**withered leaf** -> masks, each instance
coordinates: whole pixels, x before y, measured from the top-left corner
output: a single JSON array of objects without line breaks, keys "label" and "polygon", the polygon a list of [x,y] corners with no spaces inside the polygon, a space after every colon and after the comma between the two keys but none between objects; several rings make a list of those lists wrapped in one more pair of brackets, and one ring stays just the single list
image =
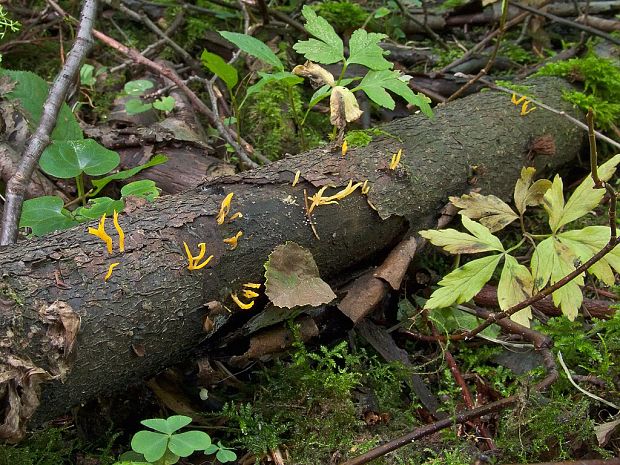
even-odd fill
[{"label": "withered leaf", "polygon": [[478,193],[464,194],[460,197],[450,197],[450,201],[456,206],[462,209],[461,213],[471,219],[476,219],[485,226],[492,232],[500,230],[518,218],[514,212],[507,204],[497,197],[493,195],[482,195]]},{"label": "withered leaf", "polygon": [[265,293],[275,306],[290,308],[307,305],[316,306],[328,303],[333,300],[336,296],[327,283],[320,278],[318,268],[310,251],[293,242],[286,242],[285,244],[277,246],[270,255],[268,260],[265,264]]}]

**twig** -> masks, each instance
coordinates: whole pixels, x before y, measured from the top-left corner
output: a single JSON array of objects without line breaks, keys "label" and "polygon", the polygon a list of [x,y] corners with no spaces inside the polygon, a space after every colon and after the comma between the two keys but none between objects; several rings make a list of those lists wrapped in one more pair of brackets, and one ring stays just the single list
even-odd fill
[{"label": "twig", "polygon": [[[445,73],[456,66],[468,60],[470,56],[486,47],[487,44],[500,33],[500,29],[498,29],[488,35],[477,44],[468,51],[462,56],[444,67],[440,71],[440,73]],[[506,30],[519,23],[529,15],[529,13],[522,13],[506,23],[505,26],[505,30]]]},{"label": "twig", "polygon": [[408,19],[419,27],[420,27],[436,41],[440,46],[446,50],[449,50],[449,47],[443,39],[434,31],[430,28],[426,22],[426,14],[424,23],[421,22],[411,14],[401,0],[394,0],[397,5],[401,11]]},{"label": "twig", "polygon": [[[176,84],[179,89],[184,92],[195,108],[201,113],[206,116],[210,123],[217,129],[220,134],[233,148],[237,153],[242,162],[251,168],[255,168],[259,165],[249,158],[249,154],[253,154],[253,149],[247,142],[242,139],[237,144],[237,135],[234,130],[225,126],[221,119],[216,118],[212,110],[203,102],[198,97],[171,68],[165,65],[154,62],[141,55],[139,51],[128,47],[95,29],[93,29],[93,35],[107,45],[113,48],[140,64],[167,78]],[[47,0],[59,13],[68,18],[72,18],[53,0]]]},{"label": "twig", "polygon": [[16,242],[19,220],[21,213],[25,193],[37,163],[43,151],[50,144],[50,135],[56,124],[58,113],[79,70],[82,61],[92,46],[92,30],[97,8],[97,0],[85,0],[80,19],[78,33],[74,43],[61,70],[54,81],[48,94],[39,123],[23,154],[19,167],[7,184],[6,193],[6,201],[3,212],[2,230],[0,237],[0,245],[8,245]]},{"label": "twig", "polygon": [[507,5],[502,4],[504,7],[501,16],[499,30],[495,46],[484,68],[475,76],[462,86],[447,99],[445,103],[452,101],[461,95],[477,81],[489,73],[496,60],[497,54],[501,45],[501,42],[506,29],[506,21],[509,9]]},{"label": "twig", "polygon": [[573,386],[585,395],[602,403],[616,410],[620,411],[620,407],[596,395],[589,392],[581,387],[574,381],[572,376],[562,357],[562,353],[558,351],[558,359],[567,377]]},{"label": "twig", "polygon": [[511,1],[509,1],[509,4],[518,8],[537,15],[542,16],[555,22],[584,31],[602,38],[617,45],[620,45],[620,40],[604,32],[590,26],[584,24],[580,24],[539,10],[535,8]]}]

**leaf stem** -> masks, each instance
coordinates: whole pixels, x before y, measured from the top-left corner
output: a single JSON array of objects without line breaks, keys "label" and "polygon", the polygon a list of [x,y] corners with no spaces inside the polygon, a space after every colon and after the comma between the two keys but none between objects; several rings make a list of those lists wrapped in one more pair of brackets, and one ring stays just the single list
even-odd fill
[{"label": "leaf stem", "polygon": [[78,195],[78,199],[81,199],[82,205],[84,206],[86,205],[86,201],[84,187],[84,183],[83,172],[79,172],[81,173],[75,178],[76,182],[77,189]]}]

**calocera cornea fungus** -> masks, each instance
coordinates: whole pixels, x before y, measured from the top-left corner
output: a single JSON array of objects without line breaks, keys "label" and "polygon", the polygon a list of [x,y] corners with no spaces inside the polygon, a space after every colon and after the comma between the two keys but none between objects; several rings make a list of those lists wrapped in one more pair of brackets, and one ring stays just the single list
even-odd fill
[{"label": "calocera cornea fungus", "polygon": [[324,186],[316,193],[312,196],[307,198],[312,201],[308,209],[308,215],[310,215],[316,206],[321,205],[333,204],[337,204],[339,199],[340,201],[355,191],[357,188],[362,186],[362,183],[360,182],[353,184],[353,180],[350,180],[347,186],[343,189],[335,194],[331,196],[324,197],[323,194],[328,186]]},{"label": "calocera cornea fungus", "polygon": [[348,142],[345,140],[344,140],[341,147],[341,152],[343,157],[345,156],[348,150]]},{"label": "calocera cornea fungus", "polygon": [[188,246],[186,242],[183,242],[186,254],[188,258],[188,270],[198,270],[206,266],[212,259],[214,255],[210,255],[203,263],[198,263],[202,260],[206,253],[206,243],[198,243],[199,251],[198,256],[194,257],[190,251]]},{"label": "calocera cornea fungus", "polygon": [[241,212],[235,212],[228,220],[228,222],[231,222],[238,218],[243,218],[243,216]]},{"label": "calocera cornea fungus", "polygon": [[125,245],[124,244],[125,235],[123,230],[118,221],[118,214],[116,210],[114,210],[113,217],[113,222],[114,226],[117,231],[119,238],[119,250],[120,252],[124,252]]},{"label": "calocera cornea fungus", "polygon": [[368,180],[365,180],[361,187],[361,192],[363,195],[367,195],[370,190],[370,186],[368,186]]},{"label": "calocera cornea fungus", "polygon": [[525,96],[523,96],[518,99],[516,93],[513,93],[511,98],[511,102],[515,105],[517,106],[519,105],[527,99],[527,97]]},{"label": "calocera cornea fungus", "polygon": [[537,107],[532,106],[532,107],[528,109],[528,105],[532,102],[528,100],[527,100],[523,103],[520,114],[522,116],[524,116],[535,110]]},{"label": "calocera cornea fungus", "polygon": [[515,93],[513,93],[511,98],[511,102],[516,106],[522,105],[521,106],[520,116],[524,116],[535,110],[538,107],[532,107],[528,109],[529,104],[533,102],[525,97],[527,96],[523,96],[517,99],[517,97]]},{"label": "calocera cornea fungus", "polygon": [[295,174],[294,181],[293,179],[292,187],[295,187],[297,184],[300,178],[300,174],[301,174],[300,170],[297,170]]},{"label": "calocera cornea fungus", "polygon": [[395,154],[392,157],[389,167],[390,170],[395,170],[400,162],[400,161],[402,154],[402,149],[398,149],[400,150]]},{"label": "calocera cornea fungus", "polygon": [[244,297],[248,299],[253,299],[259,297],[260,294],[251,290],[247,289],[244,289],[242,292]]},{"label": "calocera cornea fungus", "polygon": [[223,242],[229,245],[230,245],[230,250],[235,250],[238,244],[238,240],[243,234],[242,230],[236,233],[236,235],[229,238],[223,239]]},{"label": "calocera cornea fungus", "polygon": [[111,276],[114,268],[120,264],[119,262],[115,262],[110,264],[107,272],[103,280],[107,282],[108,280]]},{"label": "calocera cornea fungus", "polygon": [[237,296],[236,293],[230,293],[231,297],[233,300],[241,309],[246,310],[252,308],[254,304],[254,300],[250,301],[249,303],[245,303],[240,300]]},{"label": "calocera cornea fungus", "polygon": [[231,201],[234,194],[233,192],[230,192],[224,199],[221,204],[220,210],[216,218],[217,224],[221,225],[222,224],[224,223],[225,219],[228,214],[230,210]]},{"label": "calocera cornea fungus", "polygon": [[254,283],[248,282],[250,283],[245,283],[244,282],[243,287],[254,289],[258,289],[262,286],[261,285],[260,283]]},{"label": "calocera cornea fungus", "polygon": [[113,248],[112,238],[107,234],[105,230],[105,226],[106,214],[104,213],[101,218],[97,229],[90,227],[88,229],[88,233],[93,235],[101,239],[105,242],[108,253],[112,255]]}]

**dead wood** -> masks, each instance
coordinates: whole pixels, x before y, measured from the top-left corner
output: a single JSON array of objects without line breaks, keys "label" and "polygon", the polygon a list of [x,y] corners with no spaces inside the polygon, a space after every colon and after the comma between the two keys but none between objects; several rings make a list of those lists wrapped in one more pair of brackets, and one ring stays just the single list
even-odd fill
[{"label": "dead wood", "polygon": [[[345,157],[322,148],[285,159],[263,168],[212,181],[194,190],[160,200],[119,218],[125,233],[125,252],[117,252],[117,235],[113,234],[115,252],[109,256],[101,240],[88,233],[86,225],[0,249],[0,353],[0,393],[4,398],[4,438],[18,439],[36,410],[35,422],[49,419],[84,401],[135,383],[182,359],[206,339],[220,338],[233,328],[220,329],[238,309],[230,298],[230,292],[239,292],[244,282],[263,282],[264,263],[275,246],[291,240],[311,250],[322,277],[331,283],[349,269],[383,261],[381,257],[408,233],[432,226],[448,196],[466,193],[475,181],[482,191],[508,198],[527,158],[530,140],[544,135],[555,138],[557,156],[536,158],[536,166],[553,170],[577,156],[585,133],[563,117],[539,109],[522,118],[505,94],[487,91],[438,108],[433,121],[417,115],[384,125],[385,136],[376,137],[368,147],[351,148]],[[322,240],[317,240],[307,221],[303,195],[304,189],[311,195],[324,185],[344,186],[350,181],[367,181],[372,186],[367,198],[356,192],[336,205],[317,206],[312,219]],[[546,79],[533,82],[531,93],[556,108],[579,117],[571,105],[560,99],[564,81]],[[214,258],[205,269],[190,271],[183,249],[184,240],[194,252],[203,241]],[[244,217],[219,225],[215,221],[223,198],[234,191],[231,214],[240,210]],[[222,241],[240,231],[244,232],[235,251]],[[391,155],[403,148],[403,156],[397,170],[389,170]],[[103,278],[112,262],[120,263],[106,283]],[[77,339],[71,338],[77,315],[81,324]],[[298,186],[291,186],[297,170],[302,174]],[[219,305],[205,305],[219,300],[230,312]]]}]

